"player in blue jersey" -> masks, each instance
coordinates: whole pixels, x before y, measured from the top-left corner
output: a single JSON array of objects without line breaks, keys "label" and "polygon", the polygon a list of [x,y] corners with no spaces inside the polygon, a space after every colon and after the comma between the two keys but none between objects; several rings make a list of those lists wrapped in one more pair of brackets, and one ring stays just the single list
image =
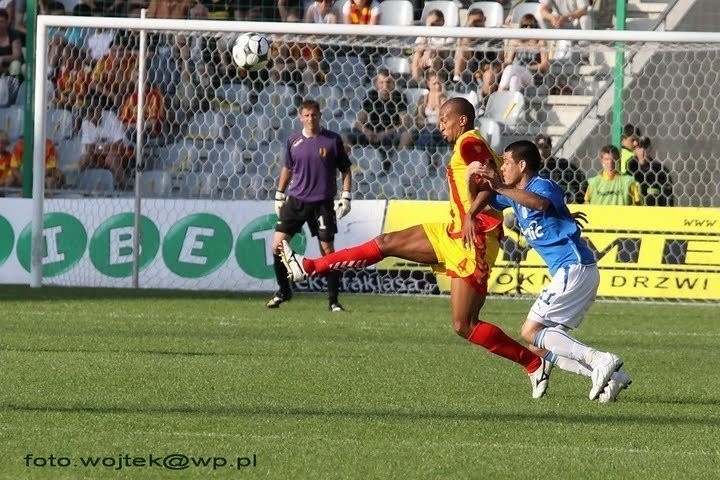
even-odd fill
[{"label": "player in blue jersey", "polygon": [[498,211],[512,207],[522,232],[529,245],[537,251],[549,268],[553,280],[542,291],[533,305],[521,330],[522,339],[540,350],[536,352],[562,369],[590,377],[593,383],[589,396],[591,400],[599,399],[603,403],[614,401],[620,392],[630,384],[630,377],[620,369],[623,363],[617,355],[588,347],[571,336],[569,332],[579,326],[596,296],[600,278],[594,255],[581,239],[581,230],[565,204],[563,191],[554,181],[537,176],[543,162],[535,143],[523,140],[512,143],[505,149],[501,168],[502,180],[496,170],[477,164],[469,174],[478,175],[496,192],[489,204]]},{"label": "player in blue jersey", "polygon": [[[299,107],[299,116],[304,128],[289,138],[286,146],[285,163],[281,171],[275,198],[275,208],[278,219],[273,240],[274,268],[277,282],[280,288],[266,304],[268,308],[276,308],[293,296],[285,267],[279,255],[279,246],[282,241],[290,241],[293,236],[302,230],[303,225],[307,223],[311,234],[319,239],[322,256],[334,252],[334,237],[337,232],[337,221],[350,211],[352,177],[351,164],[339,134],[321,127],[321,116],[319,103],[313,100],[304,100]],[[339,272],[327,276],[330,311],[340,312],[344,309],[338,300]],[[335,203],[337,171],[341,173],[343,185],[340,199]]]}]

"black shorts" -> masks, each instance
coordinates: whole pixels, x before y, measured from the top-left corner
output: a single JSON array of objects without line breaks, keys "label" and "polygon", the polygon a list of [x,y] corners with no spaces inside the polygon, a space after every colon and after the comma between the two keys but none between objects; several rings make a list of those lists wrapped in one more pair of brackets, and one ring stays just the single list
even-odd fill
[{"label": "black shorts", "polygon": [[331,199],[315,202],[305,202],[289,195],[288,199],[281,209],[277,225],[275,231],[293,236],[300,232],[304,224],[307,223],[312,236],[317,237],[320,241],[327,242],[332,242],[337,231],[337,222],[334,207],[334,201]]}]

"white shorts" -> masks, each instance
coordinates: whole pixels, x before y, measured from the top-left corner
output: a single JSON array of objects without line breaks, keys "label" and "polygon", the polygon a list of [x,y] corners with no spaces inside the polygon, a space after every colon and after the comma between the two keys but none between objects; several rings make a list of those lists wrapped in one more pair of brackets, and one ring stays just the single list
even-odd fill
[{"label": "white shorts", "polygon": [[553,277],[549,285],[544,288],[533,305],[528,315],[528,319],[550,327],[561,325],[567,329],[577,328],[581,323],[585,314],[596,298],[600,278],[597,265],[574,265],[559,269]]}]

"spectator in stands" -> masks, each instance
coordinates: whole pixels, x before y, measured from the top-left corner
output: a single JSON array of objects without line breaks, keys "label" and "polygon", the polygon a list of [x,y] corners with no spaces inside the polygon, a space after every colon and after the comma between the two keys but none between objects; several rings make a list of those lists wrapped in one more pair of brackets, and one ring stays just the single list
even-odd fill
[{"label": "spectator in stands", "polygon": [[9,186],[12,182],[12,155],[9,150],[10,143],[8,135],[6,131],[0,129],[0,186]]},{"label": "spectator in stands", "polygon": [[81,127],[81,143],[83,147],[83,152],[80,158],[79,167],[81,171],[90,168],[102,168],[111,170],[118,188],[122,190],[126,189],[127,185],[126,171],[133,157],[133,151],[127,143],[123,125],[115,113],[109,110],[103,110],[103,106],[95,104],[90,106]]},{"label": "spectator in stands", "polygon": [[55,95],[53,102],[56,108],[70,110],[72,111],[81,108],[85,101],[92,76],[90,67],[85,63],[79,47],[69,43],[64,49],[68,59],[60,65],[55,74]]},{"label": "spectator in stands", "polygon": [[[444,59],[449,55],[450,48],[456,40],[450,38],[428,37],[417,37],[411,61],[411,72],[413,79],[419,82],[423,79],[425,70],[430,69],[438,71],[443,68]],[[429,11],[426,17],[425,24],[428,27],[440,27],[444,25],[445,21],[443,12],[436,9]]]},{"label": "spectator in stands", "polygon": [[[144,104],[143,108],[144,136],[151,138],[157,138],[163,133],[163,129],[165,118],[165,100],[160,90],[154,87],[146,80],[144,88]],[[125,127],[126,134],[130,141],[134,142],[136,137],[136,131],[138,100],[138,89],[134,88],[133,93],[127,96],[118,113],[118,117]],[[133,75],[133,84],[137,85],[137,71]]]},{"label": "spectator in stands", "polygon": [[[45,143],[45,188],[61,188],[64,183],[64,178],[59,169],[57,150],[54,144],[51,140],[46,138]],[[23,182],[23,176],[22,171],[24,156],[24,141],[21,137],[15,144],[12,154],[11,169],[10,178],[6,178],[6,186],[21,187]]]},{"label": "spectator in stands", "polygon": [[[540,0],[539,12],[542,19],[546,21],[551,28],[560,29],[576,29],[591,30],[593,26],[591,11],[592,2],[587,0]],[[569,58],[571,41],[558,41],[555,48],[554,59],[559,60]],[[581,42],[580,45],[588,44],[586,42]]]},{"label": "spectator in stands", "polygon": [[389,147],[396,146],[411,146],[413,137],[406,127],[408,123],[407,109],[401,93],[395,89],[395,80],[387,69],[379,69],[376,75],[375,84],[375,89],[369,91],[362,104],[362,110],[357,113],[356,121],[351,130],[342,134],[344,145],[349,146],[358,144],[365,145]]},{"label": "spectator in stands", "polygon": [[[23,46],[25,45],[26,29],[26,0],[14,0],[14,9],[13,22],[11,28],[20,34],[23,40]],[[38,4],[38,12],[42,13],[42,10],[40,10],[46,2],[41,0]]]},{"label": "spectator in stands", "polygon": [[538,134],[535,139],[535,143],[540,153],[543,160],[543,165],[539,173],[539,175],[554,181],[564,190],[566,203],[583,203],[586,178],[585,174],[573,163],[564,158],[557,158],[551,155],[552,151],[552,141],[549,136],[542,134]]},{"label": "spectator in stands", "polygon": [[189,0],[150,0],[148,7],[147,14],[148,19],[149,18],[187,19],[188,18],[191,1]]},{"label": "spectator in stands", "polygon": [[344,4],[342,12],[343,16],[343,23],[347,24],[366,25],[377,25],[379,22],[381,13],[380,12],[379,3],[375,0],[349,0]]},{"label": "spectator in stands", "polygon": [[[482,100],[483,106],[489,96],[497,89],[497,80],[502,71],[503,41],[499,40],[486,41],[468,38],[462,38],[458,40],[454,60],[454,70],[453,83],[471,84],[471,78],[477,79],[482,82]],[[486,18],[481,8],[473,8],[469,11],[465,26],[477,28],[485,27]],[[478,115],[483,114],[478,111]]]},{"label": "spectator in stands", "polygon": [[89,87],[90,94],[94,95],[95,99],[106,109],[117,111],[123,100],[131,91],[131,84],[128,80],[137,68],[137,56],[128,45],[121,43],[122,37],[118,37],[118,41],[114,42],[109,53],[103,56],[94,66]]},{"label": "spectator in stands", "polygon": [[620,161],[618,168],[620,173],[627,173],[627,167],[628,163],[635,155],[635,150],[638,144],[638,140],[641,135],[641,130],[632,124],[628,123],[624,125],[621,138],[621,146]]},{"label": "spectator in stands", "polygon": [[[49,41],[48,64],[50,68],[49,74],[52,75],[60,68],[74,61],[77,56],[81,56],[83,60],[86,54],[84,49],[86,30],[82,28],[76,27],[63,28],[57,27],[50,27],[48,35]],[[60,2],[53,2],[48,5],[50,15],[65,15],[65,6]],[[84,13],[89,16],[91,11],[88,6],[84,4],[77,4],[78,11],[82,11],[83,7],[88,10]]]},{"label": "spectator in stands", "polygon": [[333,0],[315,0],[313,4],[310,5],[305,13],[304,22],[308,23],[333,24],[338,23],[338,18],[333,6]]},{"label": "spectator in stands", "polygon": [[617,171],[616,164],[620,157],[620,154],[616,146],[611,145],[606,145],[600,149],[600,159],[602,167],[601,173],[588,179],[588,185],[585,195],[585,202],[594,205],[642,205],[642,200],[639,185],[631,175],[621,174]]},{"label": "spectator in stands", "polygon": [[[498,88],[500,90],[518,91],[534,84],[540,84],[544,75],[549,69],[548,49],[547,44],[544,40],[526,39],[521,40],[513,39],[509,43],[504,59],[504,67]],[[539,28],[537,20],[533,14],[526,14],[521,19],[520,28]]]},{"label": "spectator in stands", "polygon": [[10,19],[7,11],[0,8],[0,75],[8,75],[18,77],[21,75],[23,68],[23,61],[21,39],[18,33],[10,29]]},{"label": "spectator in stands", "polygon": [[438,128],[439,111],[441,106],[447,99],[447,95],[445,91],[444,86],[447,81],[447,74],[441,71],[439,72],[428,70],[426,74],[426,82],[429,92],[421,98],[416,107],[415,116],[415,131],[413,135],[415,145],[420,148],[431,148],[446,144]]},{"label": "spectator in stands", "polygon": [[652,155],[651,139],[646,136],[639,138],[635,151],[635,156],[629,161],[627,166],[628,172],[639,184],[642,197],[645,205],[650,206],[674,206],[673,186],[670,172],[663,166],[661,162],[655,160]]}]

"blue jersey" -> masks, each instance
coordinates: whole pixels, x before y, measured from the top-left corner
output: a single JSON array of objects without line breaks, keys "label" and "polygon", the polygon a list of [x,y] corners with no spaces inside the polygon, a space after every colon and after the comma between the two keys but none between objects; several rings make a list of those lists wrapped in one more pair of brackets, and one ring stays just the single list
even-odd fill
[{"label": "blue jersey", "polygon": [[512,206],[523,234],[529,245],[535,249],[550,269],[550,273],[554,275],[558,269],[575,264],[590,265],[596,263],[595,259],[591,251],[580,238],[581,230],[572,218],[564,199],[564,192],[555,182],[535,175],[524,188],[549,200],[550,204],[545,211],[533,210],[521,205],[507,197],[500,194],[494,195],[490,205],[499,211]]}]

